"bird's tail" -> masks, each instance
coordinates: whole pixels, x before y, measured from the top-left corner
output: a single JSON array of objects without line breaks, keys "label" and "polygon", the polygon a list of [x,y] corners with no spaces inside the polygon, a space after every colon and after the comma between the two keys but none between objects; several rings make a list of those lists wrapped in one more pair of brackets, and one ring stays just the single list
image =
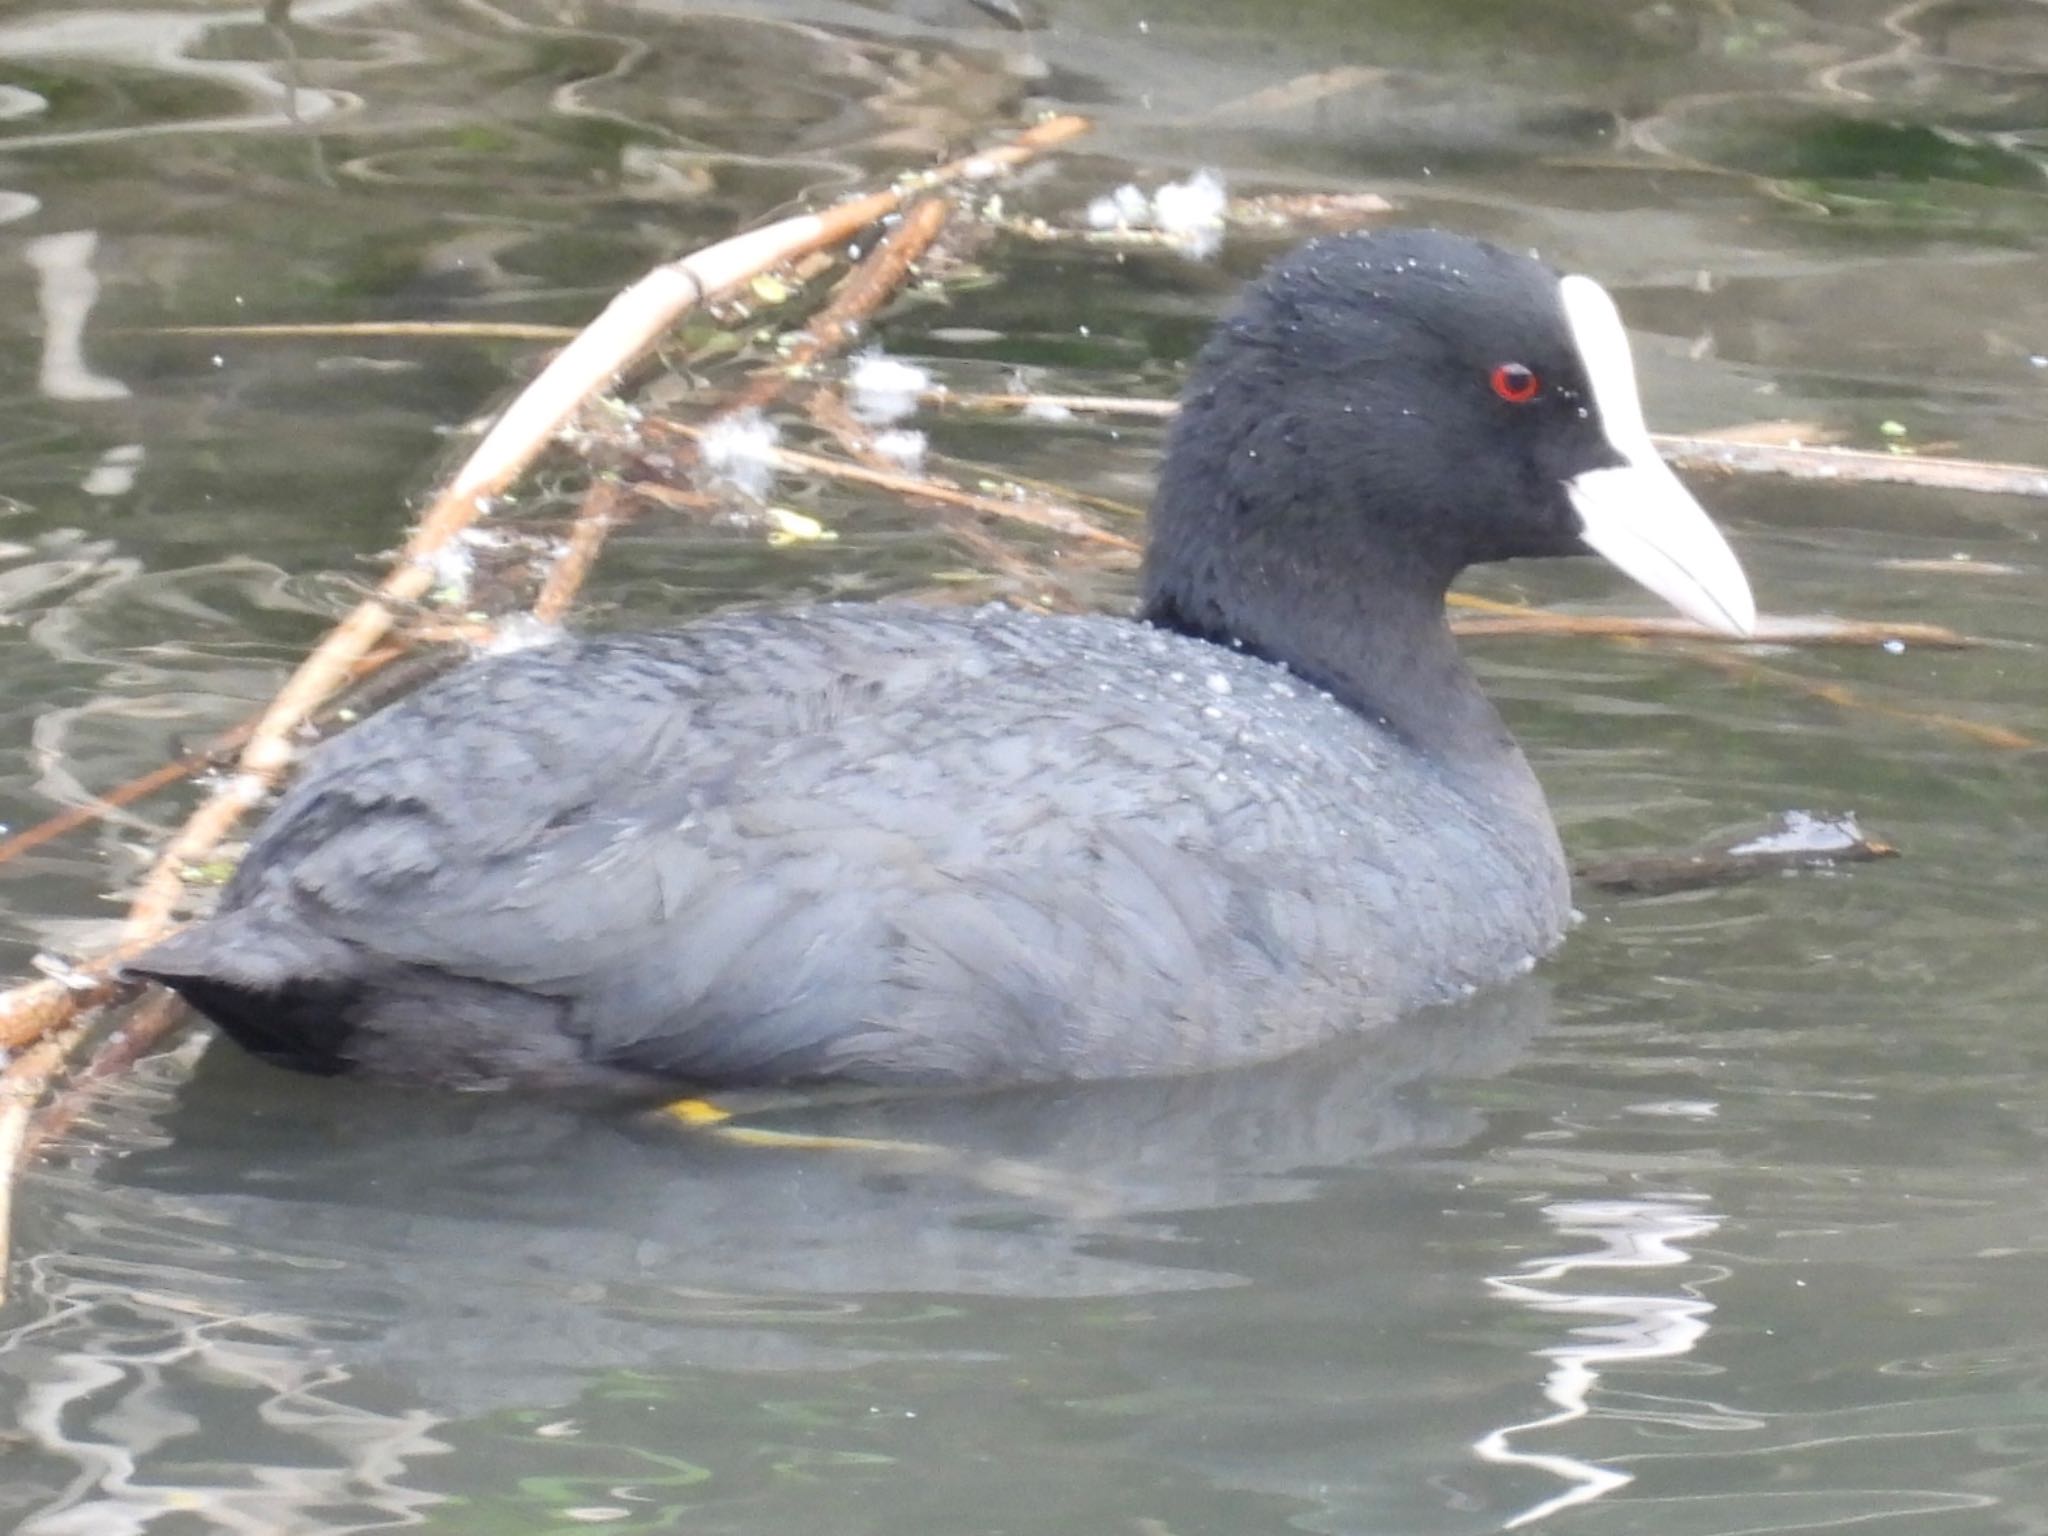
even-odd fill
[{"label": "bird's tail", "polygon": [[240,908],[186,928],[122,964],[123,976],[158,982],[173,989],[253,1055],[302,1071],[332,1075],[348,1068],[343,1046],[350,1032],[349,1016],[359,983],[351,976],[350,953],[342,942],[282,924],[251,908]]}]

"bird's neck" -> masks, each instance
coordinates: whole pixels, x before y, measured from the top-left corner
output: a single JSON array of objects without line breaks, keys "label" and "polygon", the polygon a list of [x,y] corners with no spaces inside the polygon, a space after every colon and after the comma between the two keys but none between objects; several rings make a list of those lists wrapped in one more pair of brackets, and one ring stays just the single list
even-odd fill
[{"label": "bird's neck", "polygon": [[1548,822],[1535,781],[1517,745],[1460,653],[1448,627],[1445,608],[1446,579],[1388,566],[1375,572],[1349,560],[1326,567],[1289,566],[1277,580],[1278,567],[1250,561],[1204,600],[1151,581],[1142,614],[1148,621],[1226,645],[1237,646],[1292,670],[1429,760],[1435,769],[1475,795],[1529,805]]}]

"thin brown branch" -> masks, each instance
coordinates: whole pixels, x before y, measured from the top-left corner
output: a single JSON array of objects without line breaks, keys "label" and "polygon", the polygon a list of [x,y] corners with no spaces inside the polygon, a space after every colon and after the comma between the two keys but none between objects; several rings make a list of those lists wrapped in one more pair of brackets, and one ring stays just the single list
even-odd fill
[{"label": "thin brown branch", "polygon": [[13,1197],[19,1169],[29,1143],[30,1120],[50,1080],[59,1070],[83,1030],[75,1023],[51,1032],[0,1070],[0,1303],[6,1300]]},{"label": "thin brown branch", "polygon": [[1143,507],[1098,494],[1023,475],[992,465],[948,454],[940,456],[949,469],[965,471],[985,479],[1016,486],[1033,493],[1048,501],[1069,500],[1081,506],[1095,508],[1131,522],[1142,524],[1148,515]]},{"label": "thin brown branch", "polygon": [[[64,809],[0,843],[0,865],[50,841],[105,819],[109,814],[198,773],[228,766],[256,729],[258,717],[254,716],[218,735],[212,742],[121,784],[89,802]],[[459,641],[473,644],[488,636],[479,626],[450,625],[409,627],[405,637],[409,643]],[[408,653],[405,646],[387,646],[364,657],[354,670],[352,681],[357,687],[347,698],[354,703],[362,683]]]},{"label": "thin brown branch", "polygon": [[[44,1104],[40,1113],[35,1115],[22,1154],[29,1155],[50,1138],[61,1135],[78,1118],[93,1087],[130,1069],[185,1017],[186,1005],[176,993],[160,989],[147,995],[112,1032],[100,1041],[86,1065],[75,1073],[66,1091]],[[0,1256],[4,1256],[6,1229],[0,1225]],[[63,1054],[67,1060],[72,1053],[68,1048]]]},{"label": "thin brown branch", "polygon": [[1657,434],[1652,436],[1664,458],[1678,468],[1766,474],[1847,484],[1897,484],[1923,488],[2048,499],[2048,467],[1826,447],[1727,441],[1714,437]]},{"label": "thin brown branch", "polygon": [[612,528],[625,518],[624,499],[616,481],[601,477],[588,488],[579,506],[565,546],[550,567],[531,609],[534,618],[549,624],[561,622],[587,578]]},{"label": "thin brown branch", "polygon": [[[1994,748],[2014,751],[2039,744],[2022,733],[1944,713],[1929,713],[1871,701],[1844,685],[1813,680],[1764,664],[1742,650],[1753,642],[1701,631],[1680,637],[1671,650],[1746,680],[1764,683],[1816,698],[1846,710],[1905,721],[1926,728],[1942,730]],[[1686,621],[1588,618],[1546,614],[1471,594],[1454,592],[1446,599],[1451,607],[1486,614],[1487,618],[1454,619],[1451,626],[1461,634],[1510,633],[1591,634],[1625,643],[1674,636]],[[1878,643],[1897,638],[1938,647],[1983,643],[1935,626],[1889,626],[1868,621],[1782,620],[1763,619],[1760,628],[1778,624],[1797,626],[1838,624],[1859,640],[1822,639],[1812,633],[1790,643]]]},{"label": "thin brown branch", "polygon": [[[962,510],[948,506],[940,510],[947,535],[988,570],[998,573],[1019,587],[1030,589],[1029,601],[1034,605],[1074,612],[1079,607],[1064,582],[980,525],[980,518],[958,514]],[[838,391],[822,386],[807,398],[806,409],[813,422],[833,436],[850,458],[875,470],[890,472],[894,466],[876,449],[874,433],[851,413]]]},{"label": "thin brown branch", "polygon": [[1761,644],[1866,647],[1892,642],[1943,649],[1971,648],[1983,642],[1940,625],[1835,619],[1826,617],[1760,617],[1749,637],[1728,636],[1691,621],[1677,618],[1606,615],[1574,615],[1543,611],[1524,612],[1452,619],[1452,630],[1465,637],[1541,636],[1684,640],[1734,646]]},{"label": "thin brown branch", "polygon": [[793,216],[654,269],[618,295],[512,402],[429,512],[430,519],[446,502],[465,506],[501,490],[530,463],[582,405],[640,359],[679,317],[707,298],[735,289],[777,264],[847,239],[902,206],[909,197],[936,186],[989,179],[1087,131],[1087,120],[1063,116],[1040,124],[1000,147],[961,159],[819,213]]},{"label": "thin brown branch", "polygon": [[1165,419],[1178,414],[1178,401],[1167,399],[1060,394],[1010,393],[958,393],[934,389],[921,397],[926,405],[989,412],[1016,410],[1082,414],[1106,414]]},{"label": "thin brown branch", "polygon": [[1835,846],[1810,848],[1743,845],[1694,854],[1633,856],[1585,863],[1573,870],[1577,878],[1588,885],[1619,894],[1659,895],[1726,886],[1768,876],[1895,858],[1899,850],[1889,845],[1859,836]]},{"label": "thin brown branch", "polygon": [[[1651,434],[1662,455],[1676,467],[1765,474],[1846,484],[1895,484],[1987,494],[2048,498],[2048,467],[1819,446],[1745,440],[1710,433],[1697,435]],[[935,391],[925,397],[929,404],[969,410],[1028,410],[1119,415],[1163,419],[1177,413],[1177,402],[1158,398],[1004,393],[958,394]]]},{"label": "thin brown branch", "polygon": [[764,407],[780,397],[801,374],[856,340],[865,324],[901,290],[913,267],[938,237],[953,212],[952,200],[936,195],[919,199],[896,226],[843,281],[823,307],[807,321],[785,357],[774,367],[755,374],[719,414],[726,415]]},{"label": "thin brown branch", "polygon": [[[132,1065],[183,1019],[184,1009],[175,994],[158,991],[98,1046],[71,1092],[51,1102],[37,1122],[29,1150],[67,1125],[76,1113],[83,1091]],[[564,548],[553,562],[533,606],[533,615],[544,622],[558,622],[584,581],[611,524],[617,497],[609,482],[599,482],[580,510]],[[474,645],[489,641],[490,627],[471,624],[453,624],[409,629],[406,638]],[[180,835],[191,839],[191,847],[209,849],[208,833],[226,834],[226,825],[201,824],[209,807],[203,807]],[[358,679],[408,653],[401,647],[387,647],[361,659],[354,670]]]},{"label": "thin brown branch", "polygon": [[[834,346],[853,332],[863,318],[889,297],[942,227],[951,205],[942,198],[925,198],[863,264],[828,309],[825,334]],[[590,487],[578,509],[567,542],[551,566],[532,608],[533,617],[549,624],[563,619],[588,575],[611,529],[628,516],[627,504],[616,482],[601,478]],[[141,1054],[178,1020],[179,1010],[159,1007],[139,1016],[101,1048],[86,1075],[96,1081]],[[232,825],[233,815],[226,810],[209,819],[204,807],[168,852],[207,848]],[[175,886],[160,891],[146,887],[144,897],[175,899]],[[168,907],[147,912],[151,921],[167,915]],[[810,355],[816,357],[823,346],[813,346]]]},{"label": "thin brown branch", "polygon": [[1941,711],[1925,711],[1873,700],[1844,684],[1808,678],[1767,665],[1737,651],[1686,642],[1678,648],[1683,655],[1723,671],[1741,680],[1763,683],[1825,702],[1843,710],[1893,720],[1954,735],[1994,749],[2019,751],[2040,748],[2044,743],[2022,732]]},{"label": "thin brown branch", "polygon": [[1839,444],[1844,435],[1840,430],[1817,421],[1785,418],[1768,418],[1722,426],[1695,434],[1696,439],[1719,443],[1764,444],[1775,446],[1831,446]]},{"label": "thin brown branch", "polygon": [[[783,366],[757,374],[718,415],[726,417],[765,406],[781,394],[802,371],[855,336],[862,325],[894,295],[943,228],[954,206],[947,198],[934,195],[918,199],[894,229],[868,254],[811,320]],[[612,529],[630,517],[632,508],[617,484],[600,477],[585,494],[574,521],[567,549],[552,569],[533,611],[535,617],[549,623],[560,622]],[[638,482],[630,488],[647,499],[667,500],[671,487]]]},{"label": "thin brown branch", "polygon": [[1296,112],[1336,96],[1381,88],[1397,78],[1393,70],[1376,66],[1348,64],[1325,70],[1302,74],[1203,109],[1196,114],[1195,121],[1247,120],[1266,127],[1275,116]]},{"label": "thin brown branch", "polygon": [[[1075,538],[1134,553],[1139,548],[1134,542],[1099,526],[1076,509],[1022,498],[1009,499],[966,491],[925,478],[774,446],[764,455],[780,469],[814,474],[871,487],[907,498],[927,501],[1041,527]],[[701,438],[701,429],[679,422],[653,419],[644,425],[647,430],[679,436],[694,443]]]},{"label": "thin brown branch", "polygon": [[561,342],[574,339],[579,333],[576,327],[517,322],[431,321],[400,321],[392,322],[306,323],[275,322],[271,323],[198,325],[145,328],[140,334],[177,337],[255,339],[438,339]]},{"label": "thin brown branch", "polygon": [[[557,431],[589,398],[638,360],[683,313],[779,264],[850,237],[924,190],[947,183],[985,181],[1087,131],[1086,120],[1063,116],[1046,121],[993,149],[971,155],[817,214],[796,215],[657,268],[616,297],[511,403],[451,480],[422,513],[412,535],[375,593],[344,618],[294,673],[252,729],[234,775],[202,805],[159,855],[133,904],[115,952],[84,962],[73,985],[43,980],[0,993],[0,1042],[17,1045],[63,1025],[116,991],[104,978],[118,961],[165,933],[189,864],[203,858],[282,774],[294,758],[294,735],[395,624],[399,610],[423,597],[433,585],[432,561],[548,446]],[[36,1097],[49,1080],[47,1070],[25,1086]],[[582,559],[574,536],[565,559]],[[13,1164],[0,1169],[0,1185],[13,1177]]]},{"label": "thin brown branch", "polygon": [[[554,432],[585,399],[641,354],[672,321],[702,298],[738,286],[773,264],[850,236],[903,203],[907,188],[889,188],[820,213],[795,216],[657,269],[617,299],[514,402],[428,510],[376,595],[358,606],[303,663],[254,730],[239,765],[258,785],[238,780],[225,787],[163,855],[147,880],[126,930],[131,941],[161,928],[181,881],[183,863],[235,822],[260,786],[272,782],[292,758],[289,736],[393,623],[393,606],[423,597],[432,582],[431,559],[483,511],[480,500],[499,491],[540,452]],[[915,187],[986,178],[1085,131],[1085,120],[1060,117],[1029,130],[1007,145],[954,162],[913,180]]]},{"label": "thin brown branch", "polygon": [[675,485],[657,479],[635,479],[623,482],[623,488],[635,498],[653,502],[669,510],[699,515],[715,514],[725,506],[720,499],[704,491]]},{"label": "thin brown branch", "polygon": [[251,719],[221,734],[205,746],[122,783],[89,802],[70,807],[0,841],[0,864],[6,863],[79,828],[96,823],[114,811],[137,802],[162,789],[208,769],[225,766],[254,732],[256,721]]}]

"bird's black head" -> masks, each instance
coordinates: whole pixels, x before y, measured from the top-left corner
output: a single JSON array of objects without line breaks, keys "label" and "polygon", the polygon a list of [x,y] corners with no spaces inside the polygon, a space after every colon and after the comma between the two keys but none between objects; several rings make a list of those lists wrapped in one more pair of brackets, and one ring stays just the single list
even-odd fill
[{"label": "bird's black head", "polygon": [[1294,617],[1341,589],[1362,614],[1385,602],[1437,603],[1456,573],[1476,561],[1600,552],[1692,617],[1741,634],[1754,623],[1754,604],[1736,561],[1704,513],[1656,455],[1644,427],[1626,339],[1612,302],[1598,284],[1469,238],[1429,231],[1397,230],[1320,239],[1293,251],[1250,285],[1199,355],[1176,422],[1155,508],[1145,574],[1146,615],[1157,622],[1287,656]]}]

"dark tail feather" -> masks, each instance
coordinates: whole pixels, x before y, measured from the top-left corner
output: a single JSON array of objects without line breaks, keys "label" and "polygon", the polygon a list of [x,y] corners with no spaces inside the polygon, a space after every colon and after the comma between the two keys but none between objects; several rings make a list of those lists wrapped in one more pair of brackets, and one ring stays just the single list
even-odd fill
[{"label": "dark tail feather", "polygon": [[332,1076],[348,1069],[350,1062],[344,1048],[352,1030],[348,1019],[360,988],[350,969],[351,953],[344,944],[301,931],[291,933],[243,908],[186,929],[122,965],[123,976],[157,981],[173,989],[253,1055],[301,1071]]}]

